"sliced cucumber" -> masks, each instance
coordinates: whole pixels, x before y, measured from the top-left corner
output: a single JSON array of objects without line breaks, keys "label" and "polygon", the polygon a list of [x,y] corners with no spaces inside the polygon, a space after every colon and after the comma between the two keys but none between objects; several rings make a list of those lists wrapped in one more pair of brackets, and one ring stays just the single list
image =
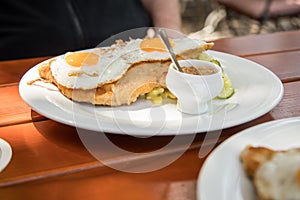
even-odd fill
[{"label": "sliced cucumber", "polygon": [[220,93],[217,97],[217,98],[222,99],[227,99],[231,97],[235,92],[234,88],[230,87],[224,87]]},{"label": "sliced cucumber", "polygon": [[209,61],[217,65],[222,68],[221,65],[221,64],[218,60],[214,59],[213,59]]},{"label": "sliced cucumber", "polygon": [[224,82],[224,86],[222,90],[218,96],[217,97],[217,98],[224,99],[230,98],[235,92],[235,90],[232,86],[232,84],[228,76],[226,75],[228,74],[223,73],[222,77]]}]

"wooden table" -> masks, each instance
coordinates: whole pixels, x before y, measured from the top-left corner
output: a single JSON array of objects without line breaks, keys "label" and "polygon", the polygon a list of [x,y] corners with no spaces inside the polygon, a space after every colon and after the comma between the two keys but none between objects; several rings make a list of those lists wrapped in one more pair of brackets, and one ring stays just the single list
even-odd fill
[{"label": "wooden table", "polygon": [[[34,65],[48,58],[34,58],[0,62],[0,137],[8,142],[13,150],[13,156],[11,162],[4,171],[0,173],[0,199],[131,199],[196,199],[196,185],[198,174],[205,159],[198,156],[200,148],[203,144],[205,134],[198,133],[187,151],[176,161],[164,168],[149,173],[129,173],[116,170],[106,166],[93,157],[83,145],[74,127],[67,126],[46,118],[33,111],[19,96],[18,83],[23,74]],[[241,125],[223,130],[218,140],[218,144],[229,137],[246,128],[265,122],[283,118],[300,116],[300,31],[292,31],[272,34],[247,36],[235,38],[228,38],[215,41],[214,50],[226,52],[252,60],[265,66],[275,73],[283,82],[285,93],[281,102],[272,110],[266,114],[254,120]],[[145,139],[128,136],[105,133],[107,137],[115,144],[126,150],[138,153],[154,151],[164,146],[172,140],[172,136],[154,137]],[[149,157],[139,156],[117,157],[106,160],[106,164],[115,164],[126,167],[145,167],[165,159],[179,151],[181,147],[179,146],[168,151],[163,151]],[[211,140],[206,140],[205,145],[209,145]]]}]

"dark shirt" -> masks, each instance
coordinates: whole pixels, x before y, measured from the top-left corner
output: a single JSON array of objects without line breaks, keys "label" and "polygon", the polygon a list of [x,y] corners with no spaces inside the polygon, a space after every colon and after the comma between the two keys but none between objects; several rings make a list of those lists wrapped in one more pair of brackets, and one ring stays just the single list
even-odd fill
[{"label": "dark shirt", "polygon": [[113,35],[129,29],[152,26],[150,18],[139,0],[2,0],[0,7],[0,60],[55,55],[61,54],[67,51],[70,51],[95,47],[104,40]]}]

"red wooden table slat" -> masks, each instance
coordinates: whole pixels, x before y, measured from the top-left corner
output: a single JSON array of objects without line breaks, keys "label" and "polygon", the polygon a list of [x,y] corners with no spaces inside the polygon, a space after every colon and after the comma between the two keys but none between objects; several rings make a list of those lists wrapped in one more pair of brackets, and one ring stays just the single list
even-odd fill
[{"label": "red wooden table slat", "polygon": [[21,98],[19,94],[18,85],[19,84],[15,84],[13,85],[0,87],[0,92],[1,96],[0,101],[0,127],[12,124],[25,123],[25,122],[36,121],[42,119],[44,119],[44,117],[37,113],[31,110],[31,109]]},{"label": "red wooden table slat", "polygon": [[[200,167],[204,161],[198,158],[198,150],[195,150],[187,152],[179,159],[165,168],[150,173],[134,174],[130,174],[130,179],[128,173],[120,172],[109,173],[108,175],[103,174],[101,170],[97,169],[90,170],[89,172],[79,172],[75,174],[68,174],[62,177],[55,177],[40,181],[31,182],[19,185],[15,185],[11,187],[0,188],[1,196],[7,199],[17,199],[21,197],[25,199],[39,199],[45,194],[47,194],[47,199],[68,199],[72,200],[81,199],[121,199],[125,200],[140,199],[148,200],[185,199],[196,199],[196,178],[198,175]],[[48,191],[51,187],[51,192]]]},{"label": "red wooden table slat", "polygon": [[[10,143],[14,152],[13,158],[10,164],[0,175],[0,186],[11,185],[24,182],[30,182],[34,180],[54,178],[71,173],[85,171],[88,175],[89,171],[99,169],[103,175],[107,173],[108,169],[91,156],[82,144],[78,136],[75,128],[58,123],[51,120],[47,120],[37,122],[4,127],[0,128],[0,137],[4,139]],[[286,117],[294,117],[300,115],[300,91],[296,89],[300,87],[300,81],[284,84],[285,92],[283,100],[269,113],[253,121],[231,128],[223,130],[219,141],[223,141],[233,134],[244,129],[260,123]],[[147,152],[168,144],[172,137],[155,137],[144,139],[112,134],[107,134],[108,138],[115,144],[132,152]],[[117,162],[121,165],[132,162],[141,163],[149,163],[150,157],[146,159],[134,155],[124,159],[120,157],[110,158],[109,161]],[[196,137],[191,148],[193,152],[195,148],[199,153],[205,134],[199,133]],[[155,155],[154,160],[160,157],[169,156],[173,153],[168,154],[163,152]],[[215,144],[208,140],[206,145]],[[189,160],[189,163],[194,163],[196,160]],[[178,173],[180,173],[181,166],[178,166]],[[174,152],[178,150],[174,148]],[[190,176],[190,174],[185,175]]]},{"label": "red wooden table slat", "polygon": [[37,58],[32,58],[15,60],[5,61],[0,61],[0,85],[3,84],[7,84],[12,83],[19,82],[24,73],[35,65],[51,57],[39,57]]},{"label": "red wooden table slat", "polygon": [[298,80],[297,82],[293,82],[285,83],[284,86],[284,95],[282,100],[270,113],[274,119],[279,119],[291,117],[296,117],[300,116],[300,89],[299,91],[300,85]]},{"label": "red wooden table slat", "polygon": [[295,30],[297,31],[281,32],[274,34],[262,34],[258,36],[256,35],[250,35],[232,38],[227,38],[216,40],[213,49],[218,51],[230,53],[236,55],[243,56],[247,56],[261,54],[266,54],[280,52],[300,50],[300,30]]},{"label": "red wooden table slat", "polygon": [[278,75],[282,82],[286,82],[300,80],[300,64],[299,62],[300,50],[296,51],[278,53],[263,55],[259,55],[246,57],[246,58],[263,65],[268,68],[272,71],[277,75]]},{"label": "red wooden table slat", "polygon": [[[0,138],[2,138],[11,144],[14,154],[11,163],[0,175],[0,187],[15,184],[22,182],[32,181],[30,177],[39,177],[36,179],[56,176],[76,171],[87,170],[93,168],[105,168],[102,170],[106,171],[105,167],[95,158],[91,156],[81,141],[77,133],[75,128],[55,122],[51,120],[45,120],[37,122],[10,126],[0,128]],[[172,137],[154,137],[147,139],[138,138],[121,135],[107,134],[107,136],[113,143],[130,152],[146,152],[153,151],[162,147],[169,143]],[[136,162],[132,164],[134,165],[145,162],[142,154],[132,154],[131,157],[125,157],[121,155],[115,155],[102,161],[107,163],[112,162],[115,164],[119,162],[123,167],[132,165],[130,162]],[[176,153],[181,148],[179,144],[168,152],[164,152],[158,153],[162,156],[172,155],[172,151]],[[200,146],[196,140],[190,148],[194,148]],[[100,143],[100,150],[114,152],[109,149],[101,149],[101,141]],[[151,156],[147,156],[147,162],[151,160]],[[199,135],[198,140],[203,139],[203,136]],[[89,134],[105,134],[103,133],[94,133],[90,132]],[[159,156],[156,152],[153,156]]]}]

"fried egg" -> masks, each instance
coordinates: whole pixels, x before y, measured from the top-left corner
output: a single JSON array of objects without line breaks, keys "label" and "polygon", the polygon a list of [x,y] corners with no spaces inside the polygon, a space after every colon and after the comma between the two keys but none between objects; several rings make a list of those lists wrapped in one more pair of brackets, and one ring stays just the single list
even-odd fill
[{"label": "fried egg", "polygon": [[[73,52],[69,52],[64,55],[57,57],[50,65],[51,72],[56,81],[60,84],[68,88],[75,89],[93,89],[105,84],[119,80],[127,71],[131,67],[138,63],[145,62],[165,61],[169,60],[169,54],[160,40],[160,38],[150,38],[148,39],[137,39],[103,48],[96,48],[85,51]],[[170,39],[170,42],[173,47],[175,54],[178,55],[192,49],[201,48],[208,43],[196,39],[184,38],[179,38],[177,39]]]},{"label": "fried egg", "polygon": [[300,199],[300,155],[299,150],[290,150],[288,151],[275,153],[272,159],[262,164],[255,173],[254,178],[255,183],[259,196],[265,199],[283,200],[284,199]]},{"label": "fried egg", "polygon": [[268,199],[273,200],[296,200],[300,199],[300,148],[291,148],[287,150],[274,150],[264,147],[254,147],[249,145],[242,151],[240,156],[244,169],[246,173],[250,178],[256,190],[258,199],[264,200]]}]

